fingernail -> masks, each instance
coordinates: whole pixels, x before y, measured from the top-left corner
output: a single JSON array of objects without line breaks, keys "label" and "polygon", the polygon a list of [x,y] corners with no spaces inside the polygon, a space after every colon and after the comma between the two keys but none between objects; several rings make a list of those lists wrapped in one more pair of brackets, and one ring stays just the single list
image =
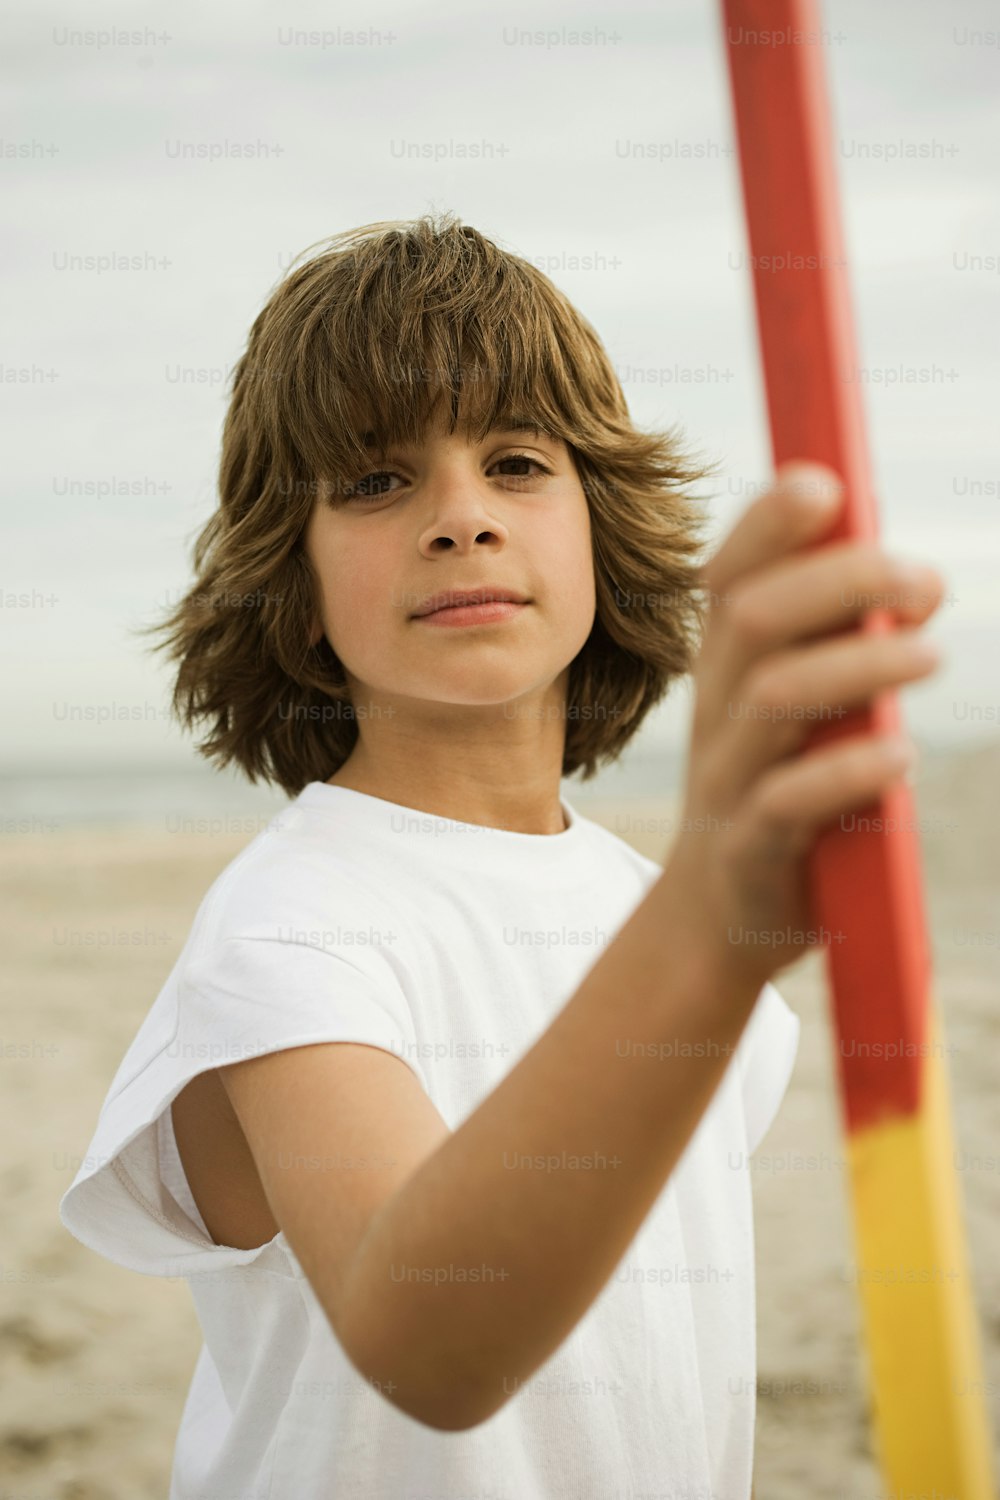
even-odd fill
[{"label": "fingernail", "polygon": [[917,747],[913,740],[905,735],[891,735],[884,741],[885,751],[892,763],[900,768],[907,767],[912,768],[918,759]]},{"label": "fingernail", "polygon": [[805,504],[818,508],[827,508],[835,499],[842,495],[843,486],[839,478],[827,470],[811,465],[802,465],[789,472],[787,480],[796,494]]},{"label": "fingernail", "polygon": [[935,568],[919,558],[897,553],[892,553],[892,563],[898,579],[905,585],[915,587],[924,586],[931,588],[937,584],[938,578]]},{"label": "fingernail", "polygon": [[943,654],[937,642],[926,636],[921,636],[915,642],[915,648],[920,662],[928,666],[940,666],[943,661]]}]

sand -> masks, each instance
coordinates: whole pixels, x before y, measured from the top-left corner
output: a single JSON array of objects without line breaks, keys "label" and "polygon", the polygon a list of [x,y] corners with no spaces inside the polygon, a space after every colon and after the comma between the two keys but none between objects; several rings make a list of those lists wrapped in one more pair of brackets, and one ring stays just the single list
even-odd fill
[{"label": "sand", "polygon": [[[4,1090],[0,1093],[4,1219],[0,1337],[4,1399],[0,1427],[0,1500],[165,1500],[172,1449],[201,1336],[186,1286],[121,1270],[75,1242],[57,1219],[57,1203],[76,1172],[113,1073],[181,947],[207,885],[250,838],[165,832],[161,829],[39,831],[7,835],[0,846],[6,991],[2,1025]],[[857,1294],[850,1277],[853,1247],[821,954],[813,953],[778,978],[779,989],[803,1020],[802,1044],[788,1095],[752,1169],[757,1228],[759,1374],[756,1486],[757,1500],[875,1500],[882,1490],[873,1461]],[[1000,1069],[1000,812],[1000,743],[923,761],[916,782],[937,1001],[946,1025],[956,1150],[984,1355],[985,1398],[1000,1434]],[[655,859],[667,852],[675,807],[669,802],[586,802],[577,805]],[[148,940],[129,946],[86,944],[80,933],[140,929]],[[973,944],[969,932],[993,936]]]}]

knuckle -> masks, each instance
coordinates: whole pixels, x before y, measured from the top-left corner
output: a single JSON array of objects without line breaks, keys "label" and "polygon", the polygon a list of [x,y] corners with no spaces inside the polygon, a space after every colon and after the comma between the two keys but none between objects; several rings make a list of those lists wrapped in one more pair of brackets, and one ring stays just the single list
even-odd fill
[{"label": "knuckle", "polygon": [[839,565],[853,574],[859,574],[863,576],[875,576],[880,572],[887,555],[877,541],[866,539],[859,539],[842,542],[837,548],[837,560]]},{"label": "knuckle", "polygon": [[844,545],[834,560],[832,570],[839,588],[839,603],[852,614],[881,600],[885,600],[897,582],[894,569],[888,556],[878,544],[870,541],[858,541]]},{"label": "knuckle", "polygon": [[891,574],[888,554],[874,541],[858,541],[850,545],[844,554],[845,571],[849,576],[849,581],[855,585],[870,589],[876,588],[890,580]]},{"label": "knuckle", "polygon": [[787,756],[801,748],[811,728],[809,720],[790,713],[781,717],[769,726],[775,754]]},{"label": "knuckle", "polygon": [[786,669],[778,668],[772,662],[753,667],[746,676],[743,687],[743,697],[756,707],[774,707],[788,699],[791,684]]},{"label": "knuckle", "polygon": [[761,778],[753,794],[751,812],[753,820],[770,835],[787,838],[797,826],[786,777],[778,773],[772,773]]},{"label": "knuckle", "polygon": [[861,793],[867,790],[871,781],[873,754],[877,754],[877,747],[872,737],[858,737],[846,750],[842,763],[844,777],[853,793]]},{"label": "knuckle", "polygon": [[752,646],[766,643],[773,626],[771,613],[759,590],[743,588],[732,592],[729,605],[729,615],[731,626],[745,644]]}]

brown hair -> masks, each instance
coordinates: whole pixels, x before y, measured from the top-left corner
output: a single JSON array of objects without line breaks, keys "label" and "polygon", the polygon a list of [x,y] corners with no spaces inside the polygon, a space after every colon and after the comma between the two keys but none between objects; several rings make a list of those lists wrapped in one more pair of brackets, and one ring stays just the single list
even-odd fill
[{"label": "brown hair", "polygon": [[592,327],[540,270],[449,214],[365,225],[318,243],[330,247],[286,275],[258,315],[236,369],[222,436],[218,507],[198,534],[193,551],[196,581],[164,621],[140,630],[165,636],[154,648],[179,663],[171,710],[186,730],[207,719],[211,730],[196,748],[221,767],[235,761],[249,779],[275,782],[293,797],[311,780],[327,780],[347,759],[359,733],[341,665],[326,639],[307,643],[320,595],[302,537],[317,495],[372,460],[363,438],[373,434],[381,452],[401,442],[420,442],[441,395],[450,397],[452,433],[465,395],[465,431],[479,441],[505,417],[529,418],[568,444],[589,506],[596,585],[594,628],[569,669],[563,777],[582,769],[584,781],[618,756],[673,681],[689,672],[702,637],[701,530],[708,517],[685,487],[715,471],[688,458],[674,433],[637,431],[608,356]]}]

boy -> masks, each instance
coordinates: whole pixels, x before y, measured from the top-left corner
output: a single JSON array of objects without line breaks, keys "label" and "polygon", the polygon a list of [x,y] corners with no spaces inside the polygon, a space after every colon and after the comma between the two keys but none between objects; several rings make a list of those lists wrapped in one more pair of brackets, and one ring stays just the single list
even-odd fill
[{"label": "boy", "polygon": [[[169,622],[181,720],[212,723],[202,753],[278,782],[294,801],[223,872],[204,898],[184,950],[114,1079],[84,1166],[60,1205],[64,1224],[94,1250],[143,1273],[188,1276],[205,1337],[177,1437],[171,1498],[470,1497],[706,1496],[745,1500],[751,1489],[755,1367],[752,1211],[746,1161],[773,1119],[794,1062],[799,1024],[770,981],[809,941],[803,859],[819,827],[878,795],[905,760],[867,739],[800,756],[814,706],[858,703],[931,669],[919,631],[944,587],[935,573],[891,638],[832,633],[861,616],[841,601],[897,588],[898,565],[871,546],[806,551],[836,515],[829,472],[789,468],[700,569],[697,534],[705,518],[684,488],[708,471],[681,457],[675,438],[638,432],[595,332],[537,270],[448,217],[357,229],[288,277],[257,319],[236,374],[223,440],[219,506],[194,549],[198,580]],[[581,815],[560,796],[560,778],[616,758],[672,681],[695,667],[696,692],[681,829],[663,868]]]}]

